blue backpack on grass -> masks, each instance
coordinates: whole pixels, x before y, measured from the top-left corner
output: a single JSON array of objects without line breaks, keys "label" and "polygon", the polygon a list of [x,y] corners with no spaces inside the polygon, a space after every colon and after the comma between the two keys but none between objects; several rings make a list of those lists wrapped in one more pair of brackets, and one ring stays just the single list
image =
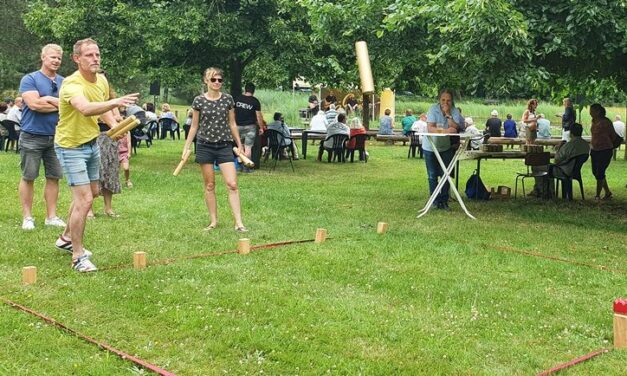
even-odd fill
[{"label": "blue backpack on grass", "polygon": [[466,184],[466,188],[465,190],[466,196],[470,199],[485,200],[489,200],[491,193],[489,192],[479,176],[477,175],[477,171],[475,170],[468,180]]}]

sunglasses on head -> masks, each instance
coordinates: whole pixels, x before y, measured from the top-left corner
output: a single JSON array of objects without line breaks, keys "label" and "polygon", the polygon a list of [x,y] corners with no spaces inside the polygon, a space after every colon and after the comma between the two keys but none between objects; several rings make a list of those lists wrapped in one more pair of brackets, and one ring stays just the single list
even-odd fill
[{"label": "sunglasses on head", "polygon": [[52,93],[56,93],[58,89],[58,86],[56,82],[57,81],[51,80],[52,89]]},{"label": "sunglasses on head", "polygon": [[215,82],[222,83],[223,81],[223,79],[221,78],[210,78],[210,82],[215,83]]}]

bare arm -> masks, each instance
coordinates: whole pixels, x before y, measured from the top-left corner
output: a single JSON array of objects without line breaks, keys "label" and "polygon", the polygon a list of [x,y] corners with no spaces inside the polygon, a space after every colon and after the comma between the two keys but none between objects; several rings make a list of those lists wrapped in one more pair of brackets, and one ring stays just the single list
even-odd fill
[{"label": "bare arm", "polygon": [[239,135],[239,131],[238,131],[236,122],[234,109],[230,109],[229,112],[228,120],[232,136],[235,141],[238,148],[239,150],[240,148],[240,154],[244,152]]},{"label": "bare arm", "polygon": [[22,96],[23,99],[26,104],[31,110],[42,113],[49,113],[58,111],[58,98],[50,96],[45,96],[41,97],[37,91],[29,91],[23,93]]},{"label": "bare arm", "polygon": [[261,128],[261,126],[263,123],[263,119],[262,112],[260,111],[256,111],[256,115],[257,123]]},{"label": "bare arm", "polygon": [[70,98],[70,104],[84,116],[94,116],[101,115],[116,108],[136,103],[140,93],[134,93],[104,102],[89,102],[86,97],[81,95]]}]

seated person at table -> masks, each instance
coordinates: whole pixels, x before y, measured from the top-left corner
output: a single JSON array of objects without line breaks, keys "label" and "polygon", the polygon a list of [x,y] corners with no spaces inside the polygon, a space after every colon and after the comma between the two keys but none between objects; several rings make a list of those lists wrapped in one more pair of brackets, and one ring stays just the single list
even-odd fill
[{"label": "seated person at table", "polygon": [[512,119],[512,114],[507,114],[507,120],[503,123],[504,133],[504,137],[513,138],[517,138],[518,134],[516,122]]},{"label": "seated person at table", "polygon": [[407,109],[405,115],[401,121],[402,126],[403,130],[403,135],[408,135],[411,130],[413,123],[417,121],[416,117],[413,115],[413,111],[411,109]]},{"label": "seated person at table", "polygon": [[267,129],[277,131],[285,137],[281,140],[284,142],[282,146],[289,146],[294,160],[298,160],[298,151],[296,145],[291,138],[291,133],[289,129],[285,124],[284,119],[281,113],[276,112],[273,117],[273,122],[267,125]]},{"label": "seated person at table", "polygon": [[356,140],[353,138],[357,135],[361,134],[365,134],[367,133],[364,127],[363,127],[360,119],[356,117],[355,117],[351,120],[350,125],[350,138],[346,147],[351,150],[355,148],[355,146]]},{"label": "seated person at table", "polygon": [[393,135],[393,120],[390,115],[392,111],[388,108],[386,108],[384,113],[386,114],[380,118],[380,121],[378,135]]},{"label": "seated person at table", "polygon": [[[549,172],[551,176],[556,177],[571,176],[575,164],[575,160],[570,161],[567,165],[562,163],[568,161],[577,156],[582,155],[586,155],[590,153],[590,146],[588,142],[582,139],[583,128],[581,124],[575,123],[570,128],[570,141],[563,144],[557,149],[555,156],[555,164],[551,164],[549,168]],[[560,168],[555,168],[556,164],[560,166]]]},{"label": "seated person at table", "polygon": [[313,94],[309,97],[308,102],[308,109],[310,116],[318,112],[320,108],[317,96]]},{"label": "seated person at table", "polygon": [[545,139],[549,139],[551,138],[550,129],[550,121],[544,117],[546,116],[542,113],[538,115],[537,125],[538,127],[538,138]]},{"label": "seated person at table", "polygon": [[335,104],[331,104],[328,109],[325,113],[326,118],[327,122],[327,125],[334,123],[336,120],[338,113],[336,110],[336,108]]},{"label": "seated person at table", "polygon": [[479,150],[480,146],[483,142],[483,137],[479,138],[479,136],[483,136],[483,133],[477,129],[472,118],[468,116],[465,120],[465,128],[466,126],[465,133],[471,135],[472,135],[470,143],[471,150]]},{"label": "seated person at table", "polygon": [[313,116],[310,122],[310,130],[315,131],[327,132],[326,131],[328,123],[324,112],[325,111],[319,110],[317,114]]},{"label": "seated person at table", "polygon": [[350,131],[349,127],[345,123],[347,117],[343,114],[338,114],[336,123],[330,124],[327,128],[327,140],[320,144],[318,156],[318,161],[321,161],[324,152],[324,148],[333,148],[333,141],[329,139],[332,136],[338,134],[344,134],[350,137]]},{"label": "seated person at table", "polygon": [[[426,121],[427,117],[426,113],[422,113],[419,117],[417,121],[416,121],[412,124],[411,131],[417,132],[420,133],[426,133],[428,129]],[[420,144],[422,144],[423,136],[419,136],[419,140]]]},{"label": "seated person at table", "polygon": [[489,133],[490,137],[501,137],[501,127],[502,123],[501,119],[498,118],[498,111],[496,110],[492,110],[491,115],[491,116],[486,122],[486,131]]}]

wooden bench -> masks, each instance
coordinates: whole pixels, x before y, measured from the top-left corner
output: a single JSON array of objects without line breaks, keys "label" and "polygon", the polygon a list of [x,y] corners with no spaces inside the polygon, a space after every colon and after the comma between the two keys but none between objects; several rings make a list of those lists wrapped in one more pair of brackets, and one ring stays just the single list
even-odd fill
[{"label": "wooden bench", "polygon": [[403,142],[403,145],[407,145],[405,144],[410,141],[410,140],[409,136],[405,136],[401,134],[395,134],[393,135],[376,135],[375,139],[377,141],[389,143],[393,143],[399,141],[399,142]]}]

